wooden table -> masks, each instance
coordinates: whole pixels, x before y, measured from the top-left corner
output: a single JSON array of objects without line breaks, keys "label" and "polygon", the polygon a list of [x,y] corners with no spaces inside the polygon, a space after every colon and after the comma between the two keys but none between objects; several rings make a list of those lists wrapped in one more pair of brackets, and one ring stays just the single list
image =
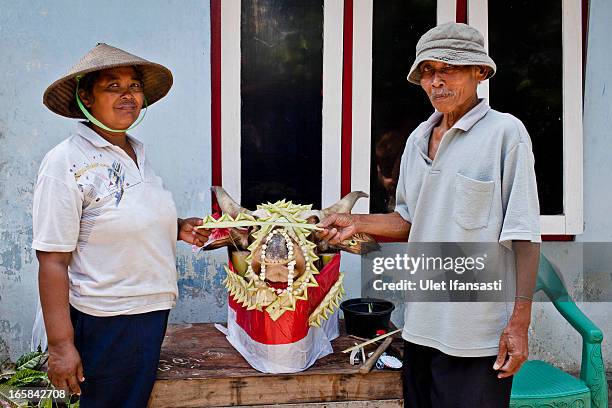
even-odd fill
[{"label": "wooden table", "polygon": [[[318,360],[312,367],[303,372],[292,374],[263,374],[253,369],[212,324],[185,324],[181,325],[170,325],[161,352],[160,370],[149,403],[149,408],[259,406],[316,407],[357,408],[364,407],[402,407],[402,385],[400,371],[376,370],[364,375],[358,373],[359,366],[350,366],[348,355],[339,352],[354,344],[356,340],[343,335],[333,342],[334,353]],[[393,346],[401,350],[401,340],[395,340]]]}]

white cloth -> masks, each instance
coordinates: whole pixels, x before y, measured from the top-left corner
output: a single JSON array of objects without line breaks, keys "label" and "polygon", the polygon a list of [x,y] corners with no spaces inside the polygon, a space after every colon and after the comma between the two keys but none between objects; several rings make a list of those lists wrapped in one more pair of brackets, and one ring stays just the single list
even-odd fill
[{"label": "white cloth", "polygon": [[264,373],[293,373],[303,371],[309,368],[320,358],[333,353],[331,342],[339,336],[339,311],[337,310],[322,322],[321,327],[309,327],[307,335],[303,338],[293,343],[283,344],[264,344],[256,341],[236,322],[236,312],[228,306],[228,324],[226,336],[228,340],[253,368]]},{"label": "white cloth", "polygon": [[93,316],[107,316],[142,313],[173,308],[178,294],[176,260],[177,218],[175,205],[170,192],[164,189],[161,178],[157,177],[146,157],[143,144],[131,136],[127,138],[136,152],[138,165],[120,148],[111,144],[83,123],[78,123],[75,133],[47,153],[40,167],[33,202],[33,249],[48,252],[73,252],[69,268],[69,302],[77,309]]},{"label": "white cloth", "polygon": [[33,326],[31,338],[31,351],[36,351],[39,347],[43,350],[47,350],[48,344],[48,340],[44,323],[44,319],[41,305],[39,297],[37,295],[37,301],[36,314]]},{"label": "white cloth", "polygon": [[[397,188],[395,211],[412,224],[409,237],[409,242],[496,242],[510,249],[512,239],[540,242],[539,207],[533,156],[530,137],[521,121],[511,115],[492,110],[484,100],[461,118],[443,137],[433,162],[428,156],[428,144],[433,129],[443,116],[438,111],[416,128],[409,138],[402,157],[400,175]],[[472,357],[497,355],[499,337],[509,318],[511,306],[503,302],[461,303],[414,303],[406,303],[403,338],[411,342],[435,348],[449,355]],[[513,253],[500,249],[502,274],[507,282],[513,285],[515,278],[515,262]]]}]

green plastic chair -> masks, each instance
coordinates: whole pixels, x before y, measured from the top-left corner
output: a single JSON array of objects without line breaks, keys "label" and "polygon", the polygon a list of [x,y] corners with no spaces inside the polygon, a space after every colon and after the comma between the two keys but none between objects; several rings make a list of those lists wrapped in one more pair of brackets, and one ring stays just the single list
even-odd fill
[{"label": "green plastic chair", "polygon": [[601,352],[602,332],[576,305],[572,300],[558,275],[546,257],[541,254],[535,292],[542,290],[548,297],[562,316],[579,332],[583,340],[580,378],[574,377],[543,361],[535,360],[528,360],[514,377],[512,390],[510,408],[548,407],[589,408],[608,408],[608,393],[604,365]]}]

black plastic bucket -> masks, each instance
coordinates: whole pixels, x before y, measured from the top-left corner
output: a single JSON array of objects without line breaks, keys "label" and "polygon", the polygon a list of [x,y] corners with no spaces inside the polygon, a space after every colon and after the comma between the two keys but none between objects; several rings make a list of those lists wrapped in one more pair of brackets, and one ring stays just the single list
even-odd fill
[{"label": "black plastic bucket", "polygon": [[391,314],[395,307],[393,303],[382,299],[366,298],[357,298],[347,300],[341,303],[340,307],[344,314],[345,325],[347,334],[365,338],[372,338],[376,336],[376,332],[380,330],[389,331],[390,318]]}]

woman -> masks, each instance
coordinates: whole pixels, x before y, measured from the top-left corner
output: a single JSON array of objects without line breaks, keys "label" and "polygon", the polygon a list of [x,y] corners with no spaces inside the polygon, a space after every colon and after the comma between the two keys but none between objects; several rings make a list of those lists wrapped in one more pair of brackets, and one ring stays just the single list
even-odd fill
[{"label": "woman", "polygon": [[90,122],[78,122],[75,133],[47,153],[40,167],[33,203],[34,245],[39,263],[39,290],[48,340],[50,381],[57,387],[81,395],[81,407],[145,407],[154,383],[169,311],[176,303],[177,293],[175,255],[177,239],[201,247],[210,232],[193,228],[202,222],[199,218],[177,219],[174,202],[146,158],[142,143],[126,133],[136,122],[143,106],[151,105],[166,95],[172,84],[172,73],[166,68],[105,44],[98,44],[65,76],[52,84],[45,92],[43,102],[53,112],[69,118],[88,118]]}]

